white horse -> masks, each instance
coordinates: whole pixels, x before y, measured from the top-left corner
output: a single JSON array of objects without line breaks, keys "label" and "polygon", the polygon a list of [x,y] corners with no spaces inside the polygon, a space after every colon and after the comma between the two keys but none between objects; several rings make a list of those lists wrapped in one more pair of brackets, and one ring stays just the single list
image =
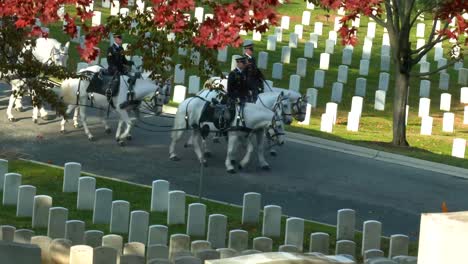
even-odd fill
[{"label": "white horse", "polygon": [[[128,111],[133,109],[134,105],[127,107],[123,107],[128,100],[127,96],[129,91],[128,76],[122,75],[120,78],[120,84],[118,93],[111,97],[111,101],[107,100],[106,96],[97,93],[89,94],[85,91],[90,83],[88,80],[74,79],[67,79],[62,83],[61,88],[58,94],[62,100],[67,106],[67,116],[79,106],[80,119],[86,134],[89,140],[95,139],[88,127],[86,120],[86,108],[91,107],[100,109],[101,117],[107,133],[110,133],[110,129],[105,118],[103,118],[104,113],[109,107],[110,102],[115,106],[115,110],[119,116],[119,123],[115,137],[117,141],[120,145],[124,144],[125,139],[131,139],[130,131],[133,125],[128,113]],[[150,95],[151,106],[151,110],[157,115],[161,114],[163,105],[169,101],[170,91],[170,83],[166,81],[165,83],[161,81],[155,82],[151,80],[136,79],[133,89],[133,101],[140,102]],[[99,70],[100,66],[92,66],[85,69],[83,72],[88,71],[94,73]],[[65,132],[65,126],[66,120],[64,116],[61,123],[61,131]],[[124,133],[120,133],[123,122],[127,126]]]},{"label": "white horse", "polygon": [[[67,42],[62,48],[62,44],[56,40],[51,38],[38,38],[36,41],[36,45],[32,51],[33,56],[40,62],[44,64],[54,64],[58,66],[66,67],[68,59],[69,42]],[[18,95],[20,88],[24,85],[24,81],[20,79],[13,79],[10,83],[12,91],[6,113],[9,121],[14,122],[15,118],[12,113],[12,109],[14,108],[18,111],[23,111],[23,107],[21,103],[22,97]],[[43,106],[39,109],[35,106],[33,109],[33,114],[32,118],[34,123],[38,123],[37,122],[39,115],[43,118],[47,116],[47,112]],[[35,96],[30,91],[29,96]],[[30,49],[30,47],[26,47],[25,49]]]},{"label": "white horse", "polygon": [[[234,158],[237,144],[241,143],[241,133],[245,137],[246,129],[248,132],[248,145],[246,154],[239,164],[239,168],[245,167],[248,163],[255,148],[253,140],[256,139],[258,161],[261,168],[266,169],[270,168],[264,157],[264,141],[265,131],[269,130],[269,135],[274,138],[278,144],[284,144],[283,110],[282,103],[284,102],[281,92],[276,99],[273,111],[267,107],[250,103],[246,103],[243,110],[243,114],[239,114],[239,108],[236,109],[235,117],[228,130],[228,149],[226,163],[226,168],[228,172],[232,173],[236,172],[231,162],[236,159]],[[185,100],[180,104],[175,117],[172,135],[172,140],[169,151],[171,161],[179,160],[175,150],[178,141],[184,133],[184,129],[188,129],[193,128],[192,136],[195,153],[202,164],[206,165],[207,162],[204,147],[201,143],[202,138],[202,134],[206,127],[210,125],[210,122],[202,120],[203,111],[206,104],[210,104],[210,100],[197,96]],[[241,115],[244,120],[239,127],[239,119]]]}]

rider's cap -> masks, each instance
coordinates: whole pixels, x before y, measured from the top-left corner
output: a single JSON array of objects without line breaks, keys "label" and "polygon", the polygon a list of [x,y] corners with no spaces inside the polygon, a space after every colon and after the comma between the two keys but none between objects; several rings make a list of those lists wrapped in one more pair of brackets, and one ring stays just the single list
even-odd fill
[{"label": "rider's cap", "polygon": [[246,58],[244,56],[238,55],[234,55],[234,60],[235,58],[236,62],[244,62],[244,63],[246,62]]},{"label": "rider's cap", "polygon": [[243,44],[244,49],[251,48],[253,48],[253,44],[254,45],[252,40],[245,40]]},{"label": "rider's cap", "polygon": [[114,34],[114,38],[117,38],[122,39],[122,35],[120,34]]}]

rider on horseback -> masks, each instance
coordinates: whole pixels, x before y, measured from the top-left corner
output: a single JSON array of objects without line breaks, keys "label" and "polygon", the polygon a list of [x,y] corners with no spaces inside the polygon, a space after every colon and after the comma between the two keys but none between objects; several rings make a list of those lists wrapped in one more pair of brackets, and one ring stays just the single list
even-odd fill
[{"label": "rider on horseback", "polygon": [[258,94],[263,92],[263,83],[265,78],[262,73],[258,68],[255,59],[253,55],[254,51],[253,42],[250,40],[246,40],[243,45],[244,51],[244,56],[246,57],[247,61],[245,72],[247,80],[246,83],[249,90],[251,92],[252,102],[256,101],[258,97]]},{"label": "rider on horseback", "polygon": [[246,84],[247,78],[245,71],[246,63],[246,58],[237,54],[235,57],[236,63],[236,68],[230,72],[228,76],[227,89],[227,95],[231,102],[239,102],[242,104],[248,101],[250,101],[250,97],[248,88]]}]

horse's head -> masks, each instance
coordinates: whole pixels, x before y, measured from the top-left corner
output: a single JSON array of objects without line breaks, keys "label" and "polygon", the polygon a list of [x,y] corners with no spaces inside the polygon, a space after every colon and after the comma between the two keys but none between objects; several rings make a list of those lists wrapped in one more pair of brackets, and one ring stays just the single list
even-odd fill
[{"label": "horse's head", "polygon": [[300,122],[302,122],[304,121],[306,117],[307,108],[308,100],[307,102],[307,98],[304,94],[304,96],[297,97],[299,98],[293,103],[292,104],[292,113],[294,118]]},{"label": "horse's head", "polygon": [[50,61],[56,65],[60,66],[65,67],[67,66],[68,56],[69,42],[67,42],[63,47],[60,45],[56,45],[52,48],[50,56]]},{"label": "horse's head", "polygon": [[275,112],[275,115],[279,116],[284,124],[290,125],[292,122],[292,109],[291,104],[288,97],[283,95],[285,94],[282,91],[278,96],[275,103],[273,107],[273,111]]},{"label": "horse's head", "polygon": [[270,142],[273,142],[273,144],[278,145],[283,145],[285,141],[285,132],[284,125],[283,121],[281,117],[278,113],[274,111],[274,115],[272,119],[271,123],[266,131],[266,136]]},{"label": "horse's head", "polygon": [[160,115],[162,113],[163,109],[163,105],[167,104],[170,100],[172,87],[171,78],[164,80],[162,78],[158,78],[156,81],[156,89],[154,94],[151,99],[153,105],[152,106],[152,110],[156,115]]}]

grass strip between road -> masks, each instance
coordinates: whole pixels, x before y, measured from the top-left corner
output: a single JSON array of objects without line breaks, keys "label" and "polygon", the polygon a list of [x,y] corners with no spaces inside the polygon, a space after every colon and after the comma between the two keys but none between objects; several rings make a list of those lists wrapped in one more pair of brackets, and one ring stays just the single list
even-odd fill
[{"label": "grass strip between road", "polygon": [[[37,188],[36,195],[50,195],[53,199],[53,206],[66,207],[69,211],[68,220],[83,220],[86,224],[86,230],[99,230],[110,235],[109,225],[97,224],[92,224],[92,211],[76,210],[76,193],[62,193],[63,177],[63,168],[56,167],[23,160],[9,160],[9,172],[15,172],[22,175],[22,185],[32,185]],[[96,188],[110,188],[113,192],[113,200],[124,200],[130,202],[131,210],[143,210],[150,213],[150,225],[160,224],[165,226],[167,213],[150,212],[151,193],[151,187],[93,175],[96,179]],[[193,196],[186,196],[186,208],[189,204],[200,202],[207,206],[207,217],[211,214],[222,214],[228,216],[228,230],[241,229],[249,231],[249,248],[252,247],[253,238],[261,236],[262,221],[256,225],[241,225],[242,207],[205,199],[200,200]],[[0,225],[11,225],[19,229],[25,228],[34,230],[36,235],[47,235],[47,228],[31,228],[31,217],[16,217],[16,207],[0,205]],[[335,254],[336,227],[306,220],[304,231],[304,252],[308,252],[310,234],[314,232],[323,232],[330,234],[330,253]],[[284,243],[285,226],[287,217],[283,216],[281,224],[282,228],[280,237],[274,239],[274,250]],[[186,233],[186,225],[170,225],[168,234]],[[362,237],[362,232],[356,232],[355,238],[356,244],[356,252],[360,252]],[[388,253],[389,243],[389,238],[381,238],[382,250]],[[410,242],[410,255],[417,255],[417,242]],[[200,239],[204,241],[205,237],[191,237],[192,241]],[[121,234],[126,242],[127,235]],[[83,177],[88,175],[84,172]],[[362,261],[362,257],[357,259]]]}]

